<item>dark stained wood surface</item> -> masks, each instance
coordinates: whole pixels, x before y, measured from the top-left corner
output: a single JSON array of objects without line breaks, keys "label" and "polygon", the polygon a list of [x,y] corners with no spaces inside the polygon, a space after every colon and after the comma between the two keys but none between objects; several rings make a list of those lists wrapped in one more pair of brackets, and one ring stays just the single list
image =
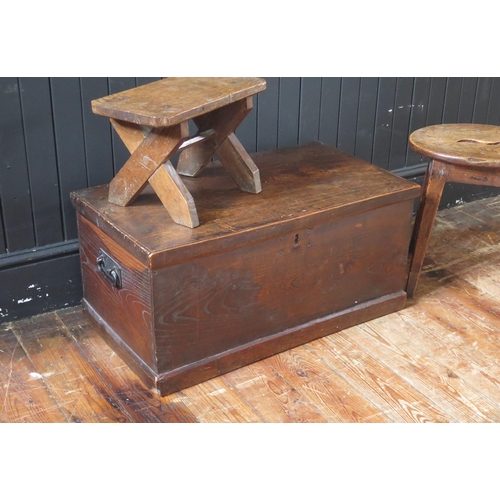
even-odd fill
[{"label": "dark stained wood surface", "polygon": [[[220,353],[222,345],[226,349],[234,349],[254,341],[305,325],[343,311],[403,291],[406,281],[407,251],[411,227],[410,223],[411,205],[407,207],[407,217],[401,217],[398,204],[385,207],[303,231],[286,234],[281,238],[266,240],[230,251],[183,263],[157,271],[153,284],[154,309],[158,366],[161,371],[188,364]],[[282,337],[279,342],[285,345],[289,341]],[[244,359],[246,355],[240,351],[239,358]]]},{"label": "dark stained wood surface", "polygon": [[[79,217],[79,229],[82,240],[80,256],[81,260],[84,296],[93,298],[96,304],[101,306],[100,315],[105,322],[113,325],[116,331],[127,345],[131,347],[150,368],[156,368],[156,358],[154,352],[154,337],[151,330],[152,312],[153,306],[151,292],[152,283],[150,270],[120,247],[117,243],[108,237],[97,228],[93,227],[86,219]],[[101,274],[97,269],[96,260],[100,249],[104,250],[108,255],[112,256],[122,269],[121,279],[122,283],[121,288],[113,287]]]},{"label": "dark stained wood surface", "polygon": [[[259,78],[185,78],[170,77],[164,79],[92,101],[92,109],[94,113],[108,117],[154,127],[170,126],[184,121],[263,91],[266,87],[265,79]],[[190,92],[185,92],[188,87]]]},{"label": "dark stained wood surface", "polygon": [[[160,376],[157,385],[161,394],[167,394],[241,367],[283,351],[290,349],[324,336],[329,332],[335,332],[377,317],[386,315],[403,308],[406,301],[406,293],[401,292],[385,296],[375,300],[366,302],[302,325],[268,336],[262,336],[256,340],[223,352],[218,355],[202,359],[165,373]],[[165,335],[158,344],[159,352],[165,353]],[[213,341],[224,346],[229,340],[219,336]],[[138,372],[150,387],[153,381],[145,377],[143,373]],[[230,337],[229,342],[235,342]]]},{"label": "dark stained wood surface", "polygon": [[421,192],[419,207],[415,221],[409,250],[410,262],[408,281],[406,289],[409,297],[413,296],[419,277],[425,256],[430,235],[434,224],[446,179],[446,175],[441,174],[447,168],[440,169],[441,162],[433,162],[431,166],[427,170]]},{"label": "dark stained wood surface", "polygon": [[[224,207],[216,224],[207,224],[204,231],[193,230],[183,239],[175,240],[176,225],[166,223],[152,204],[138,221],[131,211],[119,221],[112,221],[108,213],[116,210],[112,203],[101,205],[101,188],[73,195],[80,220],[83,263],[84,303],[92,316],[105,330],[104,337],[119,345],[135,359],[131,366],[146,365],[138,375],[165,395],[321,336],[330,329],[335,330],[397,310],[404,306],[408,251],[413,203],[418,186],[332,148],[316,143],[305,147],[267,153],[268,195],[249,197],[245,205],[242,193],[235,197],[231,184],[221,182],[215,200],[206,201],[212,187],[217,189],[212,176],[198,178],[195,193],[202,193],[201,200]],[[114,258],[117,246],[116,258],[124,276],[122,289],[111,287],[94,265],[100,245]],[[166,246],[139,258],[132,252],[138,242],[144,249],[150,245],[152,232],[156,235],[155,245],[164,241]],[[360,171],[374,178],[374,184],[368,191],[360,181]],[[86,219],[87,209],[96,216]]]},{"label": "dark stained wood surface", "polygon": [[0,326],[0,422],[74,422],[78,420],[106,422],[328,422],[500,422],[500,304],[500,198],[489,198],[439,212],[425,260],[419,289],[403,310],[339,332],[165,397],[152,394],[118,356],[104,342],[79,306]]},{"label": "dark stained wood surface", "polygon": [[202,254],[247,244],[249,240],[255,241],[300,229],[307,229],[303,225],[321,223],[388,204],[413,199],[419,193],[419,186],[342,152],[318,143],[313,143],[304,147],[259,153],[251,156],[260,170],[263,191],[257,196],[241,192],[233,180],[217,162],[205,168],[198,178],[182,178],[195,201],[201,225],[194,229],[179,226],[170,220],[157,196],[145,190],[130,207],[119,207],[107,201],[107,186],[82,190],[72,194],[72,198],[77,210],[115,240],[121,242],[126,250],[143,262],[155,269]]}]

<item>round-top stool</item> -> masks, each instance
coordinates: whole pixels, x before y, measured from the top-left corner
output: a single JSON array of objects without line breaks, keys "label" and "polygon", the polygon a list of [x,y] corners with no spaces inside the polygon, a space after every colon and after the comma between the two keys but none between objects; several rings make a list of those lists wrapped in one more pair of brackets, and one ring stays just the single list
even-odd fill
[{"label": "round-top stool", "polygon": [[410,246],[410,265],[406,291],[408,297],[412,297],[414,293],[422,267],[430,236],[445,183],[452,182],[500,187],[500,126],[469,124],[441,124],[422,128],[412,133],[409,138],[410,147],[418,153],[430,159],[420,197],[420,205],[417,213]]}]

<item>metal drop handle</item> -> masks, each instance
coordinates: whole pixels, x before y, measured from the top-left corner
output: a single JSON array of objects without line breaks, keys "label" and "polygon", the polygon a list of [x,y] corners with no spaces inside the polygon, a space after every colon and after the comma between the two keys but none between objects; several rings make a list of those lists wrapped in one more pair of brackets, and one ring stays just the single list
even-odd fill
[{"label": "metal drop handle", "polygon": [[99,271],[112,286],[119,289],[122,287],[121,270],[119,264],[115,261],[105,252],[100,248],[98,255],[96,259],[97,268]]}]

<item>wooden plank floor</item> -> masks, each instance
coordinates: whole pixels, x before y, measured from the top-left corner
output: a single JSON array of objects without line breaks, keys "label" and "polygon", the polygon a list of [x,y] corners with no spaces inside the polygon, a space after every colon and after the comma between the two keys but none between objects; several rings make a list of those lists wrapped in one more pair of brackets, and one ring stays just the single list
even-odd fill
[{"label": "wooden plank floor", "polygon": [[500,196],[478,201],[439,212],[417,293],[404,310],[337,333],[163,398],[150,392],[96,333],[79,307],[65,309],[7,324],[0,324],[0,422],[500,422]]}]

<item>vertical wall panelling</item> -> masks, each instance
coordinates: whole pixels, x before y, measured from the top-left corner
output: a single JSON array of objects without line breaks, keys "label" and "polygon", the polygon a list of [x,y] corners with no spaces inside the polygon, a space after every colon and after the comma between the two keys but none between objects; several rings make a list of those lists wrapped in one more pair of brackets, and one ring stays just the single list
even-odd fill
[{"label": "vertical wall panelling", "polygon": [[161,79],[160,77],[137,77],[136,80],[136,86],[139,86],[154,82],[155,81],[157,81]]},{"label": "vertical wall panelling", "polygon": [[487,114],[486,123],[494,125],[500,125],[500,78],[494,78],[491,88],[490,105]]},{"label": "vertical wall panelling", "polygon": [[313,141],[317,141],[319,137],[320,108],[321,104],[321,89],[322,79],[317,77],[305,77],[301,79],[301,98],[299,120],[299,144],[304,144]]},{"label": "vertical wall panelling", "polygon": [[19,78],[23,119],[24,123],[25,144],[30,180],[30,185],[36,241],[38,247],[60,242],[64,239],[61,215],[61,202],[59,194],[59,184],[55,146],[50,86],[48,78]]},{"label": "vertical wall panelling", "polygon": [[339,149],[349,154],[354,154],[356,142],[356,136],[358,112],[358,107],[360,91],[360,78],[354,78],[342,78],[338,133],[337,145]]},{"label": "vertical wall panelling", "polygon": [[459,109],[458,118],[458,122],[463,123],[468,123],[472,122],[475,101],[478,81],[478,78],[465,77],[463,81],[461,92]]},{"label": "vertical wall panelling", "polygon": [[373,153],[372,158],[372,162],[377,166],[384,169],[388,169],[394,112],[397,78],[391,77],[380,78],[379,85],[379,90],[377,100],[377,108],[375,124]]},{"label": "vertical wall panelling", "polygon": [[[5,232],[4,228],[4,224],[2,210],[1,189],[0,191],[0,256],[6,252]],[[1,165],[0,168],[1,170]]]},{"label": "vertical wall panelling", "polygon": [[405,167],[407,144],[409,133],[411,106],[413,94],[414,82],[413,78],[404,77],[397,80],[395,99],[393,114],[394,115],[392,128],[389,164],[389,170],[397,170]]},{"label": "vertical wall panelling", "polygon": [[35,237],[30,192],[29,176],[25,149],[19,86],[17,78],[7,78],[1,77],[0,83],[0,196],[4,226],[6,248],[7,252],[15,252],[35,247]]},{"label": "vertical wall panelling", "polygon": [[97,77],[89,78],[81,78],[81,93],[86,166],[89,186],[94,186],[109,183],[113,176],[113,161],[111,137],[111,125],[107,119],[92,112],[91,105],[92,100],[105,96],[108,92],[108,87],[107,78],[103,77]]},{"label": "vertical wall panelling", "polygon": [[358,112],[358,116],[356,132],[356,142],[354,154],[357,157],[369,162],[371,162],[373,146],[375,117],[376,111],[376,100],[378,89],[378,78],[369,77],[361,78]]},{"label": "vertical wall panelling", "polygon": [[279,78],[275,77],[266,77],[266,90],[253,98],[258,100],[257,127],[257,151],[271,150],[277,148],[278,140],[278,113],[279,91]]},{"label": "vertical wall panelling", "polygon": [[338,124],[340,108],[340,99],[341,83],[342,79],[337,77],[322,77],[321,92],[320,124],[319,133],[319,140],[324,143],[333,147],[337,147]]},{"label": "vertical wall panelling", "polygon": [[443,123],[458,123],[458,114],[459,110],[461,93],[462,89],[463,78],[459,77],[452,77],[447,79],[447,84],[445,97],[443,117],[442,116]]},{"label": "vertical wall panelling", "polygon": [[472,119],[472,123],[480,123],[487,124],[487,115],[490,103],[490,98],[492,90],[492,85],[493,79],[491,78],[480,77],[478,78],[476,95],[474,105],[474,111]]},{"label": "vertical wall panelling", "polygon": [[298,144],[299,117],[300,95],[300,78],[296,77],[280,78],[279,94],[278,123],[278,148],[293,146]]},{"label": "vertical wall panelling", "polygon": [[447,82],[447,78],[443,77],[437,77],[431,79],[428,108],[426,122],[426,126],[443,123],[444,109],[444,105],[446,94]]},{"label": "vertical wall panelling", "polygon": [[[426,126],[426,122],[429,105],[429,99],[431,84],[431,78],[427,77],[416,77],[414,83],[413,98],[412,100],[410,116],[410,124],[408,134],[408,136],[415,131]],[[426,162],[421,156],[409,148],[408,141],[406,141],[406,157],[405,166],[411,166]]]},{"label": "vertical wall panelling", "polygon": [[[114,171],[113,175],[115,175],[118,171],[125,163],[129,159],[130,154],[120,138],[113,129],[112,132],[112,143],[113,159]],[[136,77],[126,77],[122,78],[108,78],[108,91],[106,95],[112,95],[127,90],[136,86]],[[109,119],[100,115],[100,119],[108,123],[109,123]]]},{"label": "vertical wall panelling", "polygon": [[250,153],[257,151],[257,120],[259,103],[256,95],[253,98],[253,108],[237,129],[235,133],[247,152]]},{"label": "vertical wall panelling", "polygon": [[70,192],[86,187],[88,183],[85,161],[85,149],[83,135],[83,122],[80,83],[79,78],[68,78],[51,78],[54,121],[60,185],[60,191],[63,213],[63,224],[66,240],[76,239],[78,236],[77,232],[75,211],[70,200]]}]

